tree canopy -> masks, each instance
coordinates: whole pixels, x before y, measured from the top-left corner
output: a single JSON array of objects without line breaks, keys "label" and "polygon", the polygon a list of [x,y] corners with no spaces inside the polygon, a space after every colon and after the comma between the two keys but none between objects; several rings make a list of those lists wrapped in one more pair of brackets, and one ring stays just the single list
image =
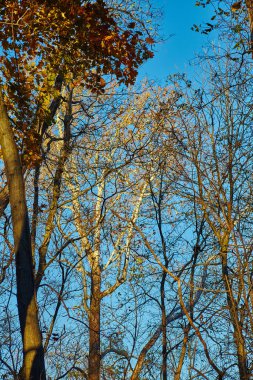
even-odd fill
[{"label": "tree canopy", "polygon": [[149,4],[140,0],[73,1],[2,1],[0,7],[0,85],[0,241],[1,249],[0,272],[0,376],[7,380],[85,379],[92,380],[192,380],[196,379],[221,380],[237,379],[248,380],[252,377],[253,311],[252,275],[253,271],[252,208],[253,181],[252,111],[251,2],[199,1],[196,6],[214,6],[214,15],[202,31],[207,34],[215,28],[220,39],[216,47],[213,42],[197,60],[196,74],[177,73],[168,77],[164,86],[148,80],[135,84],[139,66],[152,56],[157,31],[149,26],[148,18],[153,12]]}]

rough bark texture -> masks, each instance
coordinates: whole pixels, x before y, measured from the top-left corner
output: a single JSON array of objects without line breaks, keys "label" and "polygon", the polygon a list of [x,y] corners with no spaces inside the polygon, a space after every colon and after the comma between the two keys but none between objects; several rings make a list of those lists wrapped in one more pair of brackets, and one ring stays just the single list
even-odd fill
[{"label": "rough bark texture", "polygon": [[44,355],[41,332],[39,325],[37,304],[35,292],[30,233],[28,214],[26,205],[24,181],[22,172],[22,168],[12,129],[9,122],[6,109],[3,102],[2,94],[0,92],[0,141],[7,179],[9,192],[9,199],[11,208],[13,229],[15,248],[16,270],[17,292],[17,299],[19,318],[23,344],[23,364],[20,376],[22,380],[46,380],[45,374]]},{"label": "rough bark texture", "polygon": [[99,265],[98,258],[94,254],[94,263],[92,267],[91,276],[91,295],[89,317],[89,335],[90,339],[89,344],[89,352],[88,375],[88,380],[100,380],[101,355],[100,354],[100,307],[101,299],[100,301],[101,283],[101,273]]},{"label": "rough bark texture", "polygon": [[6,186],[1,190],[0,195],[0,217],[3,214],[9,202],[9,196],[8,187]]}]

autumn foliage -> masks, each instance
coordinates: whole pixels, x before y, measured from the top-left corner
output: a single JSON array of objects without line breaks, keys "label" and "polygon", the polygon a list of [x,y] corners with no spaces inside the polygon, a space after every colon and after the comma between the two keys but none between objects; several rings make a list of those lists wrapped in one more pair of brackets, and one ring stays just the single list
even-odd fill
[{"label": "autumn foliage", "polygon": [[[37,162],[40,158],[39,143],[42,127],[45,121],[50,124],[51,120],[50,105],[53,99],[60,99],[62,84],[73,85],[81,85],[97,92],[102,92],[107,80],[112,76],[120,83],[130,84],[134,82],[138,66],[153,55],[148,46],[151,40],[150,36],[144,36],[134,21],[124,25],[119,25],[111,14],[104,1],[100,0],[95,2],[75,0],[55,1],[2,1],[0,7],[0,39],[1,43],[0,56],[1,81],[6,103],[24,161]],[[54,85],[58,77],[58,86]]]}]

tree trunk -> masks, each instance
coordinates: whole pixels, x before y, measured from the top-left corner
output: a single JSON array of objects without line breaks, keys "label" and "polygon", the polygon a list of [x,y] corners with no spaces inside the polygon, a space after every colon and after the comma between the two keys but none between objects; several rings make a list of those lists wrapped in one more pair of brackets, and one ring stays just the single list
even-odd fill
[{"label": "tree trunk", "polygon": [[100,296],[101,288],[101,271],[99,265],[98,258],[94,253],[93,260],[94,260],[91,271],[91,297],[89,315],[89,349],[88,376],[88,380],[100,380],[101,355],[100,354],[100,306],[101,300]]},{"label": "tree trunk", "polygon": [[226,243],[221,249],[222,274],[222,278],[225,286],[227,299],[227,303],[231,319],[232,324],[234,329],[234,341],[236,348],[237,352],[238,364],[240,380],[250,380],[250,375],[247,366],[247,352],[241,324],[239,319],[238,312],[238,307],[236,299],[234,297],[229,278],[228,271],[227,256],[228,248]]},{"label": "tree trunk", "polygon": [[8,185],[13,227],[16,266],[17,300],[19,317],[23,346],[23,364],[20,376],[22,380],[46,380],[45,374],[44,355],[41,332],[39,325],[37,304],[34,285],[34,277],[32,260],[31,241],[28,215],[26,203],[24,182],[21,164],[18,151],[12,129],[9,122],[7,112],[3,100],[1,92],[0,95],[0,141]]},{"label": "tree trunk", "polygon": [[187,345],[189,336],[190,324],[188,324],[188,325],[184,330],[184,337],[183,341],[180,355],[179,360],[174,377],[174,380],[180,380],[185,357],[187,349]]},{"label": "tree trunk", "polygon": [[[163,272],[160,292],[161,290],[161,300],[162,320],[162,380],[167,380],[167,326],[165,300],[165,290],[166,272]],[[168,264],[167,258],[166,261],[165,267],[167,268]]]},{"label": "tree trunk", "polygon": [[248,15],[250,27],[250,48],[253,58],[253,5],[252,0],[246,0],[246,4],[248,12]]}]

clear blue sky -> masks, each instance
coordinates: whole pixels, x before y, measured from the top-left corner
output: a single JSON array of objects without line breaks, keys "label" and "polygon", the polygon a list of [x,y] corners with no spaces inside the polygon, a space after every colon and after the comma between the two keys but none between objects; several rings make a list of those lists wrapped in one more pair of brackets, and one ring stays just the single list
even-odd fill
[{"label": "clear blue sky", "polygon": [[162,8],[163,15],[160,21],[161,36],[167,40],[154,46],[155,54],[154,58],[143,65],[139,71],[139,79],[145,77],[156,80],[158,83],[162,83],[168,75],[177,72],[190,72],[189,63],[194,57],[194,53],[201,52],[202,47],[206,44],[208,40],[216,38],[214,32],[207,36],[200,33],[197,33],[191,30],[192,24],[203,24],[209,22],[213,14],[211,6],[205,8],[195,6],[195,0],[152,0],[154,7]]}]

